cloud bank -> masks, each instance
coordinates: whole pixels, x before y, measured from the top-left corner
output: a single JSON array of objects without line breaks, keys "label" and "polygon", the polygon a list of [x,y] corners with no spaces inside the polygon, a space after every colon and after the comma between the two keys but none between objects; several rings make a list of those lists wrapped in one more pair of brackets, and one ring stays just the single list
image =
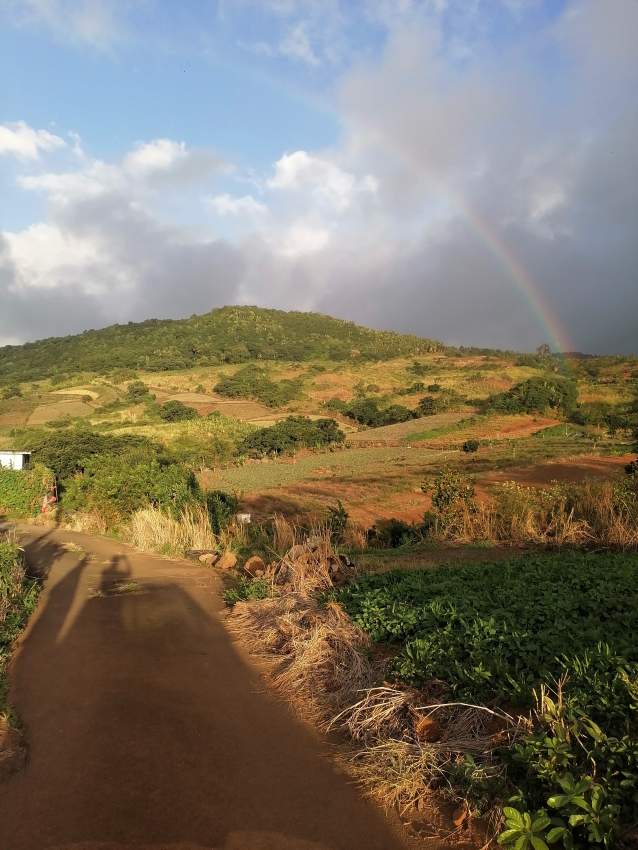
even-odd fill
[{"label": "cloud bank", "polygon": [[[229,303],[253,303],[293,309],[314,309],[373,325],[414,332],[454,343],[529,349],[543,342],[589,352],[636,352],[638,299],[638,101],[638,4],[633,0],[586,0],[572,4],[539,34],[503,47],[500,54],[482,49],[480,40],[449,40],[433,4],[368,3],[366,15],[389,23],[382,49],[357,61],[337,76],[335,101],[342,127],[339,144],[325,150],[284,150],[266,173],[246,172],[211,149],[168,138],[140,140],[117,161],[105,162],[84,151],[79,139],[19,122],[0,126],[0,158],[12,164],[14,184],[25,194],[45,201],[46,215],[28,226],[0,232],[0,342],[20,341],[154,316],[177,317]],[[278,0],[272,10],[292,32],[289,48],[305,66],[328,61],[326,33],[313,43],[322,23],[315,6]],[[343,37],[336,3],[328,24],[336,52]],[[477,21],[467,20],[464,32],[473,32]]]}]

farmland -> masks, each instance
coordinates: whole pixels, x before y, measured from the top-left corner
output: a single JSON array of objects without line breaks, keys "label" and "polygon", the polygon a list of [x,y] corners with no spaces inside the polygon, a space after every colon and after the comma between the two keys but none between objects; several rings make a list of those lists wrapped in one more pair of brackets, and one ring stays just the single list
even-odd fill
[{"label": "farmland", "polygon": [[461,703],[483,705],[513,713],[538,709],[535,726],[513,745],[494,750],[483,768],[468,753],[454,767],[454,783],[475,776],[466,792],[479,808],[493,798],[517,800],[513,808],[505,810],[507,821],[500,843],[516,846],[528,816],[534,820],[538,848],[556,840],[568,847],[611,842],[636,822],[638,774],[638,601],[636,594],[637,561],[634,555],[566,553],[559,555],[534,555],[507,561],[441,567],[427,572],[394,572],[365,576],[336,595],[353,618],[375,641],[384,643],[391,652],[390,678],[420,688],[422,702]]}]

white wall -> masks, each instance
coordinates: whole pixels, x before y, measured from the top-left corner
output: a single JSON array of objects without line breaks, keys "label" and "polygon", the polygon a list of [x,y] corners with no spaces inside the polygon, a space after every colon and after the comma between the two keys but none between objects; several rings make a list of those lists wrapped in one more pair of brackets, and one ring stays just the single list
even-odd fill
[{"label": "white wall", "polygon": [[7,452],[0,452],[0,465],[1,467],[17,469],[23,469],[26,464],[27,456],[21,453]]}]

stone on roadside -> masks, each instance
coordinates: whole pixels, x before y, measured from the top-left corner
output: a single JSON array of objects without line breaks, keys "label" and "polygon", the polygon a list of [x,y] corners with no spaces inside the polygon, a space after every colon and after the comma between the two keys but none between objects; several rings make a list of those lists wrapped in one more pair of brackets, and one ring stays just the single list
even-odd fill
[{"label": "stone on roadside", "polygon": [[237,557],[231,551],[226,551],[216,562],[216,566],[223,570],[230,570],[234,568],[237,564]]},{"label": "stone on roadside", "polygon": [[204,553],[199,556],[198,560],[202,563],[206,565],[214,565],[220,557],[217,553]]},{"label": "stone on roadside", "polygon": [[265,570],[265,564],[262,558],[258,555],[254,555],[249,557],[244,564],[244,570],[252,575],[261,575]]}]

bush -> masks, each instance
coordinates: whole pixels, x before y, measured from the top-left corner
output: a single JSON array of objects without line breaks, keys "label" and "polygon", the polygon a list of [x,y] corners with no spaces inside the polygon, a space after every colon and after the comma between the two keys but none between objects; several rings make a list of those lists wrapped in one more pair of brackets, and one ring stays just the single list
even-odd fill
[{"label": "bush", "polygon": [[341,412],[359,423],[368,427],[377,427],[407,421],[413,417],[413,412],[404,406],[395,404],[384,409],[379,406],[379,402],[374,398],[364,397],[345,404],[341,407]]},{"label": "bush", "polygon": [[121,455],[96,455],[87,460],[82,471],[66,481],[62,503],[65,510],[94,511],[107,521],[116,523],[143,507],[150,506],[167,509],[176,515],[187,506],[202,499],[201,491],[192,472],[181,465],[161,458],[149,458],[132,453]]},{"label": "bush", "polygon": [[463,442],[462,450],[467,453],[474,453],[479,450],[480,445],[479,441],[475,439],[470,439]]},{"label": "bush", "polygon": [[22,397],[22,392],[19,386],[15,385],[4,388],[2,392],[2,399],[8,400],[9,399]]},{"label": "bush", "polygon": [[326,525],[332,537],[337,540],[341,540],[348,524],[349,514],[340,500],[338,500],[336,505],[328,507],[328,513]]},{"label": "bush", "polygon": [[37,463],[25,470],[17,470],[0,468],[0,511],[6,512],[13,517],[25,517],[34,516],[39,513],[44,497],[53,490],[54,478],[52,471],[41,464]]},{"label": "bush", "polygon": [[193,408],[188,406],[177,400],[170,400],[159,407],[159,415],[162,420],[168,422],[177,422],[191,420],[198,418],[198,412]]},{"label": "bush", "polygon": [[51,469],[58,480],[63,480],[82,470],[87,459],[99,454],[109,454],[116,455],[133,450],[146,453],[149,457],[163,452],[163,448],[144,437],[132,435],[109,435],[81,429],[52,434],[46,432],[34,438],[31,444],[32,460]]},{"label": "bush", "polygon": [[272,426],[259,429],[247,435],[240,443],[237,450],[239,454],[247,454],[253,456],[277,455],[287,452],[292,452],[301,447],[317,448],[343,442],[345,438],[334,419],[324,419],[312,420],[306,417],[292,416]]},{"label": "bush", "polygon": [[520,383],[505,392],[492,395],[482,402],[482,408],[486,411],[497,411],[509,413],[530,413],[537,412],[541,413],[547,410],[561,411],[565,414],[570,414],[576,406],[577,390],[575,383],[564,379],[548,378],[533,378]]},{"label": "bush", "polygon": [[236,496],[220,490],[206,492],[206,504],[211,526],[213,533],[218,534],[230,524],[238,509],[238,500]]},{"label": "bush", "polygon": [[227,397],[252,398],[270,407],[277,407],[282,406],[299,397],[303,385],[301,379],[283,380],[276,383],[270,379],[264,369],[253,366],[246,366],[234,374],[221,379],[214,387],[214,391]]},{"label": "bush", "polygon": [[27,577],[25,571],[22,552],[15,542],[4,536],[0,536],[0,720],[7,715],[7,693],[6,670],[12,644],[18,635],[27,618],[32,612],[35,606],[39,585],[36,581]]},{"label": "bush", "polygon": [[150,393],[148,387],[142,381],[136,380],[138,381],[132,381],[127,387],[127,397],[130,402],[135,403],[146,401],[150,398],[155,398]]},{"label": "bush", "polygon": [[400,546],[416,543],[422,539],[422,531],[417,525],[413,525],[396,518],[379,520],[368,530],[368,541],[369,545],[379,548],[396,548]]}]

